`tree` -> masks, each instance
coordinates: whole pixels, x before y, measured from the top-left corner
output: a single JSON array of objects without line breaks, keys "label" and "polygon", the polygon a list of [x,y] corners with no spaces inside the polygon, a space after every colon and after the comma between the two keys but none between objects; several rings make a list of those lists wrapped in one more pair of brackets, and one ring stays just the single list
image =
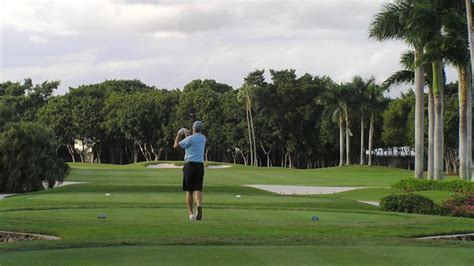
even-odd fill
[{"label": "tree", "polygon": [[72,161],[75,162],[75,153],[76,153],[74,145],[75,143],[75,132],[76,130],[73,126],[72,116],[70,106],[69,97],[65,96],[58,96],[50,99],[48,103],[41,108],[38,113],[38,121],[42,123],[50,128],[54,131],[56,137],[60,143],[66,146]]},{"label": "tree", "polygon": [[351,85],[354,95],[355,102],[354,104],[359,111],[360,119],[360,165],[364,165],[365,150],[364,139],[365,135],[364,130],[365,126],[364,119],[365,115],[368,111],[369,103],[369,87],[375,86],[374,82],[375,82],[374,78],[365,81],[359,76],[355,76],[352,80]]},{"label": "tree", "polygon": [[444,147],[445,152],[444,156],[445,164],[445,170],[446,174],[453,172],[454,174],[458,174],[458,166],[460,162],[459,157],[459,151],[458,146],[459,142],[460,134],[458,134],[460,116],[459,115],[460,110],[459,108],[458,93],[459,95],[458,86],[456,83],[450,83],[445,86],[444,91],[444,122],[445,120],[444,129],[444,134],[445,138]]},{"label": "tree", "polygon": [[105,115],[104,110],[106,99],[115,94],[132,94],[138,92],[149,92],[154,90],[154,87],[150,87],[138,80],[108,80],[96,84],[82,85],[76,88],[70,88],[70,90],[66,95],[71,106],[70,110],[72,125],[74,129],[74,139],[80,143],[83,149],[78,152],[82,162],[85,160],[84,155],[85,147],[92,147],[92,153],[90,158],[90,162],[96,162],[100,163],[102,160],[103,149],[107,147],[107,144],[114,144],[114,136],[108,135],[104,126]]},{"label": "tree", "polygon": [[6,128],[8,123],[12,122],[12,121],[14,118],[14,111],[12,107],[7,105],[1,101],[0,102],[0,132],[3,132],[5,128]]},{"label": "tree", "polygon": [[445,58],[457,68],[458,75],[459,117],[459,142],[458,146],[459,154],[459,175],[461,179],[470,180],[472,175],[472,160],[470,156],[472,149],[472,91],[470,79],[471,77],[469,61],[469,47],[466,16],[465,11],[465,7],[460,1],[453,1],[451,8],[443,11],[443,45]]},{"label": "tree", "polygon": [[372,164],[373,146],[375,126],[376,113],[381,112],[385,106],[383,105],[386,101],[383,95],[386,87],[376,85],[375,83],[369,83],[367,90],[367,108],[369,112],[369,125],[368,148],[368,165],[371,166]]},{"label": "tree", "polygon": [[[472,0],[465,0],[466,6],[467,30],[468,34],[469,50],[470,54],[471,72],[471,90],[474,85],[474,69],[473,71],[474,63],[474,47],[473,40],[474,42],[473,35],[474,37],[472,22],[473,24],[472,13]],[[468,136],[471,135],[468,139],[468,148],[469,146],[468,155],[468,162],[471,161],[472,163],[472,107],[468,111],[468,117],[471,117],[471,122],[469,122],[467,130],[468,132]],[[467,103],[472,106],[472,90],[471,94],[467,96],[469,102]],[[474,181],[474,179],[471,172],[471,181]],[[472,167],[471,170],[472,172]]]},{"label": "tree", "polygon": [[11,193],[36,191],[44,189],[43,182],[47,183],[49,187],[53,187],[56,182],[62,182],[68,171],[68,167],[62,160],[58,158],[58,150],[59,144],[55,139],[53,131],[39,124],[33,123],[20,122],[12,124],[7,130],[0,135],[0,191]]},{"label": "tree", "polygon": [[247,82],[246,81],[242,87],[239,90],[238,96],[240,101],[244,103],[246,114],[246,118],[248,130],[249,147],[250,155],[250,166],[258,166],[257,150],[254,125],[252,111],[252,99],[251,101],[253,91],[255,87]]},{"label": "tree", "polygon": [[442,44],[442,15],[441,15],[444,5],[443,1],[434,1],[420,7],[420,9],[413,13],[420,14],[420,18],[414,27],[419,32],[423,32],[428,35],[428,40],[425,44],[425,53],[421,59],[417,60],[416,64],[422,64],[431,63],[432,67],[432,81],[434,105],[434,134],[433,143],[434,141],[433,172],[433,178],[436,180],[444,179],[444,130],[443,99],[444,81],[443,77],[444,71]]},{"label": "tree", "polygon": [[23,83],[19,82],[12,82],[8,81],[0,84],[0,101],[15,111],[13,120],[17,121],[27,121],[32,122],[37,119],[37,113],[40,108],[47,103],[53,92],[60,85],[59,81],[44,81],[43,83],[34,85],[31,79],[27,78]]},{"label": "tree", "polygon": [[176,112],[175,128],[184,127],[191,127],[193,120],[200,120],[204,122],[204,131],[208,138],[206,145],[206,160],[209,160],[210,155],[221,154],[225,138],[221,133],[221,126],[224,122],[225,118],[222,114],[222,105],[220,101],[220,95],[232,90],[230,86],[225,84],[219,83],[213,80],[194,80],[186,85],[183,91],[180,95],[179,101],[179,105]]},{"label": "tree", "polygon": [[345,132],[348,127],[344,127],[346,120],[347,111],[346,92],[346,88],[341,85],[335,86],[328,90],[325,94],[326,112],[330,113],[333,120],[338,123],[339,127],[339,167],[347,163],[347,155],[345,160],[344,156],[345,144],[344,138]]},{"label": "tree", "polygon": [[[424,64],[423,67],[425,75],[424,81],[428,87],[428,142],[427,153],[428,157],[427,164],[427,179],[433,179],[434,171],[434,119],[435,115],[434,110],[434,99],[432,77],[432,68],[430,64]],[[384,85],[388,87],[395,85],[403,83],[409,83],[413,84],[415,79],[414,80],[415,72],[414,73],[415,65],[415,55],[414,51],[410,50],[402,54],[400,62],[404,67],[405,69],[396,72],[384,81]]]},{"label": "tree", "polygon": [[383,126],[382,139],[387,146],[394,146],[396,147],[405,146],[407,142],[409,142],[410,129],[410,125],[413,120],[407,119],[414,110],[413,105],[415,101],[415,96],[413,90],[405,94],[402,93],[401,97],[390,102],[387,108],[383,113]]},{"label": "tree", "polygon": [[[370,37],[381,41],[393,39],[403,40],[410,45],[414,47],[415,53],[415,61],[418,63],[423,55],[425,45],[429,36],[424,31],[420,31],[418,25],[420,21],[421,12],[418,12],[421,7],[418,1],[411,1],[405,0],[393,3],[389,3],[384,5],[381,12],[376,15],[370,27]],[[422,66],[416,62],[415,75],[415,93],[416,97],[415,108],[415,169],[414,177],[418,178],[423,178],[424,144],[424,98],[423,94],[424,82],[424,72]]]},{"label": "tree", "polygon": [[101,159],[101,143],[105,137],[105,132],[102,127],[104,119],[103,108],[106,95],[106,91],[99,89],[98,86],[90,85],[88,86],[82,86],[76,89],[71,89],[67,96],[70,104],[71,119],[75,134],[74,139],[79,141],[83,148],[79,155],[81,159],[81,163],[85,161],[84,155],[85,147],[92,147],[92,156],[89,158],[91,163],[96,161],[100,163]]},{"label": "tree", "polygon": [[[222,114],[225,118],[223,123],[221,126],[221,133],[224,137],[223,145],[224,153],[229,155],[227,161],[231,161],[236,164],[242,158],[243,163],[247,166],[247,159],[243,147],[247,144],[247,140],[243,137],[247,127],[245,119],[243,115],[241,103],[238,100],[238,90],[231,90],[220,94],[220,101],[222,104]],[[222,160],[226,161],[225,155]]]}]

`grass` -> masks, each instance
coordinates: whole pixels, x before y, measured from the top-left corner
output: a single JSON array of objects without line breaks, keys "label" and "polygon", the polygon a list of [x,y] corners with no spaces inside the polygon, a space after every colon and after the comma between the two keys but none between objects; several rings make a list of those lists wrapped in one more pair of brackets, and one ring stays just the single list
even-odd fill
[{"label": "grass", "polygon": [[[206,170],[204,198],[205,205],[204,220],[199,222],[188,222],[181,187],[181,169],[148,169],[144,163],[125,166],[81,164],[71,164],[72,170],[67,181],[89,182],[46,191],[15,196],[0,201],[0,228],[4,230],[33,232],[57,235],[63,238],[59,241],[33,241],[0,245],[0,264],[72,265],[189,264],[207,265],[212,264],[407,264],[469,264],[474,258],[472,253],[473,243],[468,242],[415,240],[414,236],[468,232],[474,232],[474,219],[382,212],[376,207],[361,203],[356,200],[378,201],[383,196],[401,191],[389,187],[398,180],[409,177],[412,173],[401,169],[356,166],[310,170],[300,170],[276,168],[258,168],[236,165],[230,168]],[[263,184],[327,186],[359,186],[368,188],[330,195],[283,196],[243,186],[248,184]],[[450,193],[434,191],[420,192],[438,202],[450,197]],[[97,219],[98,213],[106,213],[107,219]],[[319,216],[320,222],[310,221],[313,215]],[[104,193],[112,193],[108,198]]]}]

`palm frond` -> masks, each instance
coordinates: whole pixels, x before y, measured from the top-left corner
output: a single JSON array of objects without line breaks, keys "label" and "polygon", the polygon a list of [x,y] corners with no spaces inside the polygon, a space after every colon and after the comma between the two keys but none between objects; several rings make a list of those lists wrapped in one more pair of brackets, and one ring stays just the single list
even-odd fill
[{"label": "palm frond", "polygon": [[413,50],[408,50],[404,52],[403,52],[400,59],[400,63],[408,70],[413,70],[415,67],[415,54]]},{"label": "palm frond", "polygon": [[407,83],[413,83],[415,74],[414,71],[410,70],[402,70],[394,73],[382,83],[383,86],[388,88],[388,87],[402,84]]},{"label": "palm frond", "polygon": [[403,39],[405,35],[403,24],[402,24],[400,19],[402,10],[401,11],[401,6],[397,3],[387,3],[382,7],[382,11],[375,15],[374,19],[369,28],[369,37],[379,41],[382,41],[392,39]]}]

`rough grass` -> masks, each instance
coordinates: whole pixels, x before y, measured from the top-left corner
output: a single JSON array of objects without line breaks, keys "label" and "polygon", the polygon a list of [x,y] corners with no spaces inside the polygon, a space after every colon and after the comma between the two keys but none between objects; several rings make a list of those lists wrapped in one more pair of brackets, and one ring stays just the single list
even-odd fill
[{"label": "rough grass", "polygon": [[[299,170],[235,166],[231,168],[206,170],[204,200],[204,220],[200,222],[188,222],[181,187],[181,169],[146,169],[142,163],[126,166],[79,164],[71,164],[72,170],[67,181],[80,181],[89,183],[68,186],[42,192],[19,195],[0,201],[0,229],[5,230],[33,232],[57,235],[64,239],[57,241],[36,241],[0,245],[0,264],[87,264],[116,265],[149,264],[261,264],[467,264],[474,259],[472,243],[466,242],[414,240],[414,236],[420,236],[474,231],[474,219],[381,212],[377,207],[360,203],[355,200],[376,200],[398,190],[389,188],[394,182],[412,175],[409,171],[380,167],[362,167],[358,166],[309,170]],[[364,186],[370,188],[330,195],[300,196],[284,196],[242,186],[246,184],[280,184],[324,186]],[[439,201],[450,195],[442,192],[427,191],[420,193]],[[97,219],[98,213],[106,213],[107,219]],[[315,214],[321,219],[318,223],[310,220]],[[109,198],[104,193],[112,193]]]}]

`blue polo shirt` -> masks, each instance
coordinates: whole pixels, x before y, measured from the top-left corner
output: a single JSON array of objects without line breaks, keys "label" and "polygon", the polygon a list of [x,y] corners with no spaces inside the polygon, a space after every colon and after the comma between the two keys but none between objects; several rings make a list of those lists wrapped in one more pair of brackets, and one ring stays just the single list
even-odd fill
[{"label": "blue polo shirt", "polygon": [[179,142],[180,147],[184,149],[185,149],[185,154],[184,161],[189,162],[204,162],[204,154],[206,141],[206,137],[203,135],[199,133],[195,133],[195,134],[189,136]]}]

